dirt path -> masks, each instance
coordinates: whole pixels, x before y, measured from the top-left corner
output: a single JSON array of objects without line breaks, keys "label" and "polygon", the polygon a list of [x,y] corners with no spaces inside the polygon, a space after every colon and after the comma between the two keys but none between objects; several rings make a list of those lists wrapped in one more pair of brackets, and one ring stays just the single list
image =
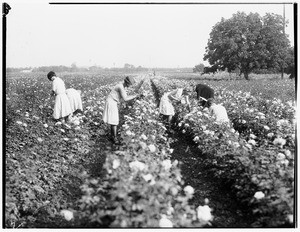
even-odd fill
[{"label": "dirt path", "polygon": [[202,163],[203,158],[201,157],[200,150],[187,138],[177,132],[168,136],[172,141],[171,146],[174,150],[172,154],[172,159],[176,159],[180,162],[181,172],[186,185],[192,186],[195,190],[194,197],[190,202],[196,206],[204,204],[204,199],[209,198],[209,205],[213,210],[214,219],[211,226],[217,228],[250,228],[254,220],[253,216],[246,209],[241,207],[239,203],[235,199],[234,195],[224,186],[217,180],[213,179]]}]

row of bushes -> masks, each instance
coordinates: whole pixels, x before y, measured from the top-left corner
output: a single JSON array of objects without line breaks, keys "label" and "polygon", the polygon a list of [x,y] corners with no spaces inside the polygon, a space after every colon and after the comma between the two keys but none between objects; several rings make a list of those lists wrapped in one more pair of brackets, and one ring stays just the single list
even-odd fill
[{"label": "row of bushes", "polygon": [[145,98],[133,102],[129,110],[125,116],[125,121],[121,129],[121,135],[122,145],[115,152],[108,152],[104,168],[107,174],[104,178],[99,178],[86,176],[86,181],[81,187],[83,195],[80,201],[80,209],[78,213],[80,220],[92,223],[96,226],[123,227],[201,227],[207,225],[212,218],[209,206],[205,205],[196,208],[188,203],[189,199],[193,196],[194,189],[190,186],[184,186],[181,176],[177,161],[172,162],[170,158],[172,151],[169,146],[168,139],[165,134],[166,129],[162,123],[158,120],[158,110],[155,103],[155,99],[152,92],[149,79],[145,79],[141,89]]},{"label": "row of bushes", "polygon": [[[295,129],[291,119],[294,114],[293,107],[278,101],[272,102],[253,97],[247,93],[240,93],[226,92],[221,90],[215,92],[217,102],[223,101],[232,122],[231,126],[216,124],[207,111],[197,105],[196,101],[192,100],[192,111],[188,112],[185,106],[180,104],[176,106],[178,112],[176,125],[181,132],[190,135],[201,151],[207,165],[211,170],[215,177],[220,178],[234,189],[238,198],[242,202],[253,209],[253,213],[257,214],[259,219],[254,226],[276,227],[281,226],[292,226],[294,210],[294,179]],[[193,87],[188,82],[177,80],[165,80],[161,76],[159,80],[154,78],[153,82],[156,87],[159,97],[167,90],[178,86],[187,88],[193,97]]]}]

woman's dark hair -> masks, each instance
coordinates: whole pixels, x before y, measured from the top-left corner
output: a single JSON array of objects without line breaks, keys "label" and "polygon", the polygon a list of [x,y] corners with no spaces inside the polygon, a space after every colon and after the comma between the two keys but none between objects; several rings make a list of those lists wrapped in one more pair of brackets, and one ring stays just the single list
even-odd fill
[{"label": "woman's dark hair", "polygon": [[47,77],[50,81],[52,77],[57,75],[54,73],[56,72],[50,71],[47,75]]},{"label": "woman's dark hair", "polygon": [[128,86],[133,85],[134,81],[132,77],[126,76],[126,77],[124,81],[127,85]]}]

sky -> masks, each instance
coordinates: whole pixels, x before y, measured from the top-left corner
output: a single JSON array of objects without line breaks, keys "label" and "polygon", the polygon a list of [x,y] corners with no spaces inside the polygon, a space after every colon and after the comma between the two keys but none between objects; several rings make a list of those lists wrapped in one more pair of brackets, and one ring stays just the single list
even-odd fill
[{"label": "sky", "polygon": [[[7,67],[35,67],[55,65],[71,66],[74,62],[78,67],[95,65],[103,67],[123,67],[125,63],[150,68],[164,67],[169,68],[193,67],[201,63],[208,65],[207,61],[203,61],[204,54],[212,27],[223,18],[227,19],[239,11],[247,13],[259,13],[261,17],[268,13],[282,14],[285,7],[285,16],[289,22],[286,28],[292,47],[294,43],[294,34],[293,7],[292,2],[285,2],[285,6],[274,1],[267,4],[258,4],[259,1],[248,1],[256,4],[241,4],[242,2],[229,1],[225,4],[215,4],[218,2],[204,1],[210,4],[137,4],[133,5],[125,4],[49,4],[49,1],[43,0],[34,1],[30,0],[8,0],[6,1],[10,5],[11,9],[6,17],[7,23],[6,63]],[[157,0],[129,1],[125,2],[157,2]],[[50,2],[62,2],[62,1],[53,0]],[[196,3],[202,3],[199,1],[189,1]],[[65,2],[80,2],[66,0]],[[170,1],[163,1],[159,2],[170,3]],[[182,3],[186,1],[176,1]]]}]

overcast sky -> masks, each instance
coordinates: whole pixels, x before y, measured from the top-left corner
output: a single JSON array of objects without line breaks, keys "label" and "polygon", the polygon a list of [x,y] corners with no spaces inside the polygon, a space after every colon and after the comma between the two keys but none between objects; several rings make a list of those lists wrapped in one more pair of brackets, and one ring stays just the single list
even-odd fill
[{"label": "overcast sky", "polygon": [[[69,66],[75,62],[77,66],[87,66],[98,65],[104,67],[123,67],[125,63],[145,67],[193,67],[200,63],[209,64],[202,61],[212,27],[223,18],[227,19],[239,11],[247,13],[259,13],[262,17],[267,13],[273,13],[283,15],[283,4],[233,4],[215,4],[216,2],[210,4],[174,5],[169,4],[152,5],[146,4],[130,5],[126,4],[108,5],[101,4],[95,5],[55,5],[43,0],[36,1],[28,0],[24,1],[10,0],[6,1],[12,8],[7,16],[7,67],[35,67],[53,65],[64,65]],[[285,4],[285,15],[289,23],[286,30],[292,45],[294,45],[294,39],[293,4]],[[155,1],[140,1],[138,3]],[[53,0],[50,2],[62,2]]]}]

